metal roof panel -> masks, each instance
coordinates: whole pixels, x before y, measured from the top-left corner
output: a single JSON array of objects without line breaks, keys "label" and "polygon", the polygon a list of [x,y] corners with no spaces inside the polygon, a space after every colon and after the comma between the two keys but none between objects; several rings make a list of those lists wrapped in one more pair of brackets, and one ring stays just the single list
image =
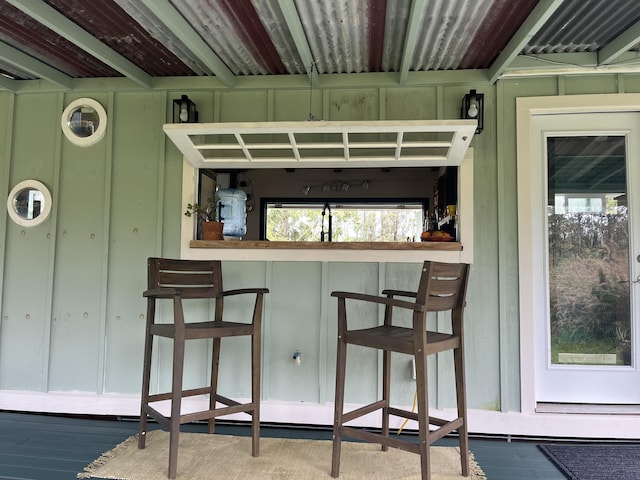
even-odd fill
[{"label": "metal roof panel", "polygon": [[[358,0],[94,0],[46,0],[42,1],[0,0],[0,70],[17,79],[45,79],[66,88],[73,88],[73,84],[64,79],[125,76],[148,88],[153,77],[180,76],[217,76],[228,88],[234,88],[238,76],[304,74],[313,69],[316,74],[353,74],[375,72],[399,73],[399,82],[405,82],[408,72],[492,69],[496,61],[514,38],[518,39],[516,50],[527,41],[520,55],[557,54],[579,52],[603,53],[603,60],[613,65],[619,57],[627,60],[626,69],[640,68],[629,63],[627,52],[640,50],[640,2],[633,0]],[[545,8],[551,18],[537,31],[527,31],[527,20],[532,14],[547,19]],[[0,88],[13,88],[17,83],[5,83]],[[582,66],[591,69],[592,60]]]},{"label": "metal roof panel", "polygon": [[153,76],[186,76],[193,75],[192,71],[176,56],[161,43],[153,38],[141,25],[113,0],[102,0],[98,2],[79,0],[44,0],[50,5],[119,54],[126,58],[146,72]]},{"label": "metal roof panel", "polygon": [[[83,50],[3,0],[0,0],[0,41],[23,52],[40,61],[48,64],[54,68],[74,78],[93,77],[119,77],[119,73],[101,62],[87,55]],[[20,69],[18,68],[15,73],[19,76]],[[10,73],[14,73],[14,69],[10,69]]]},{"label": "metal roof panel", "polygon": [[556,13],[530,41],[523,50],[523,54],[561,53],[582,52],[594,52],[615,38],[623,31],[640,20],[640,3],[636,0],[565,0]]}]

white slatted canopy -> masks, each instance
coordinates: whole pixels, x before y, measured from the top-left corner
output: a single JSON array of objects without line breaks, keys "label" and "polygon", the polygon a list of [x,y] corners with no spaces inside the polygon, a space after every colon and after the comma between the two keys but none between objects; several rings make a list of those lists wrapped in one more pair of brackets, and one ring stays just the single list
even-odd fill
[{"label": "white slatted canopy", "polygon": [[339,168],[378,167],[457,166],[462,162],[476,129],[476,120],[408,120],[404,121],[331,121],[284,122],[201,123],[165,124],[163,128],[166,134],[195,168]]}]

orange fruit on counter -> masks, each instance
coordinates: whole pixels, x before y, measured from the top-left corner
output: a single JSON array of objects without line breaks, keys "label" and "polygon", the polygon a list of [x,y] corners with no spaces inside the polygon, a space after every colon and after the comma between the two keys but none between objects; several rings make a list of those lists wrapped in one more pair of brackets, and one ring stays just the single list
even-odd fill
[{"label": "orange fruit on counter", "polygon": [[425,231],[421,233],[421,239],[423,239],[427,238],[431,236],[431,233],[429,231]]},{"label": "orange fruit on counter", "polygon": [[433,232],[432,236],[437,237],[441,237],[446,236],[446,233],[442,231],[438,230]]}]

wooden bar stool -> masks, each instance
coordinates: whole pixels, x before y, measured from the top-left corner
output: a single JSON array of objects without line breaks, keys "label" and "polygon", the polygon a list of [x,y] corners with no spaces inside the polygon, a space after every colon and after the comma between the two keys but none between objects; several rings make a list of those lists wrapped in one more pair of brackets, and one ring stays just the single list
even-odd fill
[{"label": "wooden bar stool", "polygon": [[[216,260],[207,261],[177,260],[158,258],[148,258],[148,288],[143,294],[147,299],[147,315],[138,448],[145,448],[148,416],[154,419],[170,431],[170,440],[168,478],[175,479],[177,474],[178,441],[181,424],[208,419],[209,433],[213,433],[216,417],[242,412],[252,416],[252,456],[257,457],[259,453],[261,327],[263,296],[269,290],[265,288],[251,288],[223,291],[221,262]],[[251,403],[242,404],[219,394],[217,390],[221,337],[251,336]],[[213,338],[210,386],[183,391],[183,377],[185,346],[186,340]],[[173,338],[173,367],[171,392],[150,394],[151,365],[154,336]],[[223,321],[223,308],[224,298],[242,294],[256,294],[252,318],[250,323]],[[214,320],[203,322],[186,322],[183,310],[183,299],[215,299]],[[181,404],[182,398],[197,395],[209,395],[209,409],[193,413],[181,414]],[[173,323],[155,323],[156,302],[159,298],[173,301]],[[165,416],[150,404],[163,400],[171,400],[170,416]]]},{"label": "wooden bar stool", "polygon": [[[429,446],[437,440],[454,431],[458,432],[461,457],[461,472],[463,476],[469,476],[468,459],[468,437],[465,390],[464,363],[463,313],[470,265],[424,262],[417,292],[386,290],[379,296],[335,291],[331,294],[338,299],[338,334],[335,408],[333,432],[333,450],[331,476],[335,478],[339,475],[342,436],[380,444],[385,452],[389,446],[420,454],[422,480],[430,480]],[[382,399],[344,414],[346,356],[348,343],[383,350],[383,378]],[[453,349],[457,403],[457,417],[450,421],[429,416],[427,361],[427,356]],[[416,372],[417,413],[392,407],[389,402],[390,390],[391,352],[398,352],[414,356]],[[384,321],[383,325],[362,329],[348,329],[346,299],[353,301],[378,303],[385,306]],[[389,435],[389,416],[395,416],[418,421],[419,441],[415,443]],[[441,312],[451,310],[452,333],[427,332],[427,312]],[[344,424],[377,410],[382,412],[381,432],[377,433]],[[395,308],[412,310],[412,327],[393,326],[393,312]],[[437,427],[430,432],[430,425]]]}]

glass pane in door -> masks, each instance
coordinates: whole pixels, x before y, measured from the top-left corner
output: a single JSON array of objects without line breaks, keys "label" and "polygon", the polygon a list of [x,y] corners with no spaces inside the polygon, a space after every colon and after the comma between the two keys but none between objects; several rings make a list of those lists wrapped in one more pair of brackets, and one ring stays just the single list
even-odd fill
[{"label": "glass pane in door", "polygon": [[625,136],[560,136],[547,138],[548,191],[547,215],[548,229],[550,363],[558,365],[631,365],[631,332],[629,265],[629,234],[627,210],[627,182]]}]

